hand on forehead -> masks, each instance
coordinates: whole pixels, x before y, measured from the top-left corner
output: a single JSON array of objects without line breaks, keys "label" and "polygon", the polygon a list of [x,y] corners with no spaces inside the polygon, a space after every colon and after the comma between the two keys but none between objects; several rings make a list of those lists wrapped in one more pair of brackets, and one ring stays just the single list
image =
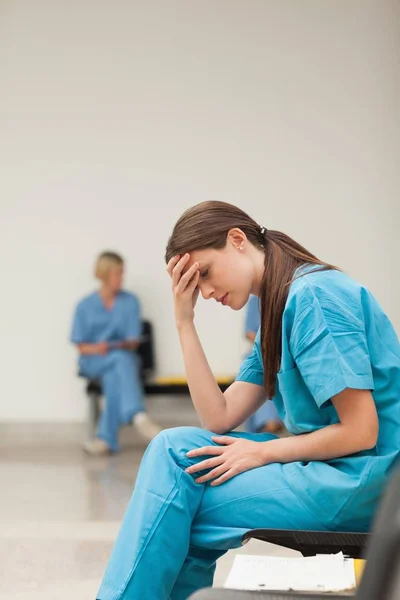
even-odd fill
[{"label": "hand on forehead", "polygon": [[205,261],[201,251],[193,251],[193,252],[186,253],[189,254],[189,258],[186,264],[184,265],[183,272],[185,272],[196,262],[198,263],[199,267],[200,268],[205,265]]}]

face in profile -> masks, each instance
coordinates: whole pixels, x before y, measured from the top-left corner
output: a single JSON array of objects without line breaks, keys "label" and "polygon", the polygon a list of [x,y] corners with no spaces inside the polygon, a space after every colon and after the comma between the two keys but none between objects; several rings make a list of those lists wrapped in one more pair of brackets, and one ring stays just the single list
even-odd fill
[{"label": "face in profile", "polygon": [[185,272],[195,262],[199,262],[200,277],[198,287],[204,299],[213,299],[234,310],[239,310],[244,307],[247,302],[252,289],[255,277],[255,271],[253,262],[233,244],[228,241],[224,249],[207,249],[190,252],[190,259],[185,268]]}]

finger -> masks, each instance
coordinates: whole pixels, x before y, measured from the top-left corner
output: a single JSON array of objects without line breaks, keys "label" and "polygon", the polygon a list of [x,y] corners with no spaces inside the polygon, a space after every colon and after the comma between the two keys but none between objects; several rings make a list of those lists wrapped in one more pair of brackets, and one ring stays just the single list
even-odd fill
[{"label": "finger", "polygon": [[172,282],[174,287],[177,286],[182,275],[182,271],[185,265],[186,265],[190,258],[189,254],[184,254],[177,263],[172,270]]},{"label": "finger", "polygon": [[211,459],[207,459],[189,467],[185,470],[187,473],[192,474],[196,472],[201,471],[206,469],[210,469],[217,466],[221,464],[221,460],[223,460],[223,458],[220,454],[219,456]]},{"label": "finger", "polygon": [[223,474],[230,470],[225,463],[224,464],[219,466],[208,473],[197,478],[195,480],[196,483],[204,483],[211,480],[220,477],[218,476],[223,476]]},{"label": "finger", "polygon": [[182,255],[178,255],[172,259],[171,260],[169,264],[170,266],[170,274],[172,278],[174,276],[174,272],[178,274],[178,281],[179,279],[179,274],[182,270],[183,267],[189,259],[189,255],[187,253]]},{"label": "finger", "polygon": [[207,446],[205,447],[197,448],[190,451],[186,453],[186,456],[191,457],[189,458],[205,455],[209,455],[213,456],[222,454],[225,450],[221,447],[215,446]]},{"label": "finger", "polygon": [[225,482],[237,475],[239,474],[239,472],[233,468],[231,468],[218,478],[213,481],[212,481],[210,485],[214,487],[220,485]]},{"label": "finger", "polygon": [[186,289],[189,292],[194,296],[194,294],[196,294],[195,298],[197,298],[199,291],[200,291],[198,287],[197,287],[200,276],[200,272],[201,271],[197,270],[194,276],[189,284]]},{"label": "finger", "polygon": [[212,436],[212,440],[217,443],[220,444],[226,445],[230,445],[238,441],[238,438],[229,436]]},{"label": "finger", "polygon": [[[188,281],[185,276],[189,274],[189,271],[182,277],[177,287],[175,288],[174,293],[177,295],[182,295],[187,293],[188,295],[192,296],[198,283],[199,277],[198,270],[193,273],[193,270],[190,274],[191,276]],[[185,277],[185,279],[182,278]]]},{"label": "finger", "polygon": [[181,257],[180,255],[175,255],[177,256],[172,257],[168,263],[167,266],[167,272],[168,272],[171,277],[172,275],[172,271],[175,266],[179,261]]},{"label": "finger", "polygon": [[190,285],[192,279],[196,274],[200,266],[196,263],[194,263],[188,270],[184,275],[182,275],[175,289],[176,293],[181,294],[187,289],[188,285]]}]

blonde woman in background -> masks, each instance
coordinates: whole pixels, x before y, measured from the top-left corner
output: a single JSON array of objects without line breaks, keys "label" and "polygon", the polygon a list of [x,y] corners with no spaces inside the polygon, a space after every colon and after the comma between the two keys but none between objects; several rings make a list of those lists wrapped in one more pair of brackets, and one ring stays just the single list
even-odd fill
[{"label": "blonde woman in background", "polygon": [[131,422],[145,439],[151,440],[161,429],[152,422],[146,414],[143,399],[143,391],[140,378],[139,361],[136,351],[140,343],[141,327],[140,305],[136,296],[123,290],[124,262],[121,256],[113,252],[103,252],[97,259],[94,276],[101,281],[100,289],[92,293],[79,302],[75,311],[71,337],[71,341],[77,345],[80,354],[79,363],[80,372],[84,377],[100,380],[105,398],[105,406],[99,421],[96,438],[84,444],[84,448],[89,454],[96,455],[119,451],[118,433],[121,426]]}]

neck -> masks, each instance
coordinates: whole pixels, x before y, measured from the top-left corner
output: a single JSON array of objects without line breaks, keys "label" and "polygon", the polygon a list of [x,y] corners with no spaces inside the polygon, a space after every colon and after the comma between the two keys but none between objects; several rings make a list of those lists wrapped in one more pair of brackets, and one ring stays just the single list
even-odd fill
[{"label": "neck", "polygon": [[110,301],[114,299],[116,295],[116,292],[115,292],[106,286],[102,285],[99,291],[100,296],[106,301]]},{"label": "neck", "polygon": [[257,296],[260,296],[261,285],[265,270],[265,253],[263,249],[254,248],[253,258],[255,276],[252,288],[251,293]]}]

